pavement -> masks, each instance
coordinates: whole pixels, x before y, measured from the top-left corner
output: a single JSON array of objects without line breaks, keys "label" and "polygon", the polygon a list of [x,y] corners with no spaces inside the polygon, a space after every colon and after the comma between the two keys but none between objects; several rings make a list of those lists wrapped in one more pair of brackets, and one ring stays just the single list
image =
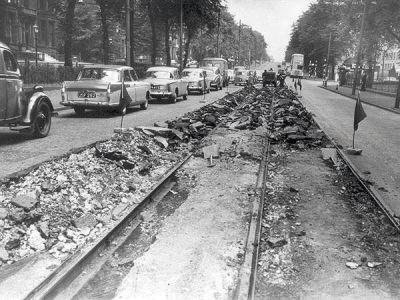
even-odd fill
[{"label": "pavement", "polygon": [[[383,95],[385,94],[375,92],[370,90],[360,92],[362,102],[377,107],[390,111],[400,114],[400,109],[394,108],[395,104],[395,96]],[[352,88],[344,86],[338,86],[332,83],[329,86],[329,81],[327,87],[320,87],[322,88],[339,94],[356,100],[358,93],[358,89],[355,95],[352,95]]]},{"label": "pavement", "polygon": [[[400,117],[397,111],[393,109],[395,99],[370,92],[361,92],[361,99],[365,104],[364,109],[368,117],[360,123],[355,138],[355,146],[363,150],[362,155],[356,156],[347,155],[347,159],[360,171],[360,176],[367,182],[372,183],[372,187],[377,190],[387,209],[392,216],[400,216],[400,203],[399,198],[400,192],[398,183],[400,179],[400,162],[398,151],[400,144],[400,139],[398,133]],[[323,130],[339,145],[346,149],[352,145],[355,101],[351,94],[350,88],[340,87],[337,92],[334,85],[327,88],[319,88],[321,82],[305,81],[303,83],[302,98],[301,102],[314,114],[317,121]]]}]

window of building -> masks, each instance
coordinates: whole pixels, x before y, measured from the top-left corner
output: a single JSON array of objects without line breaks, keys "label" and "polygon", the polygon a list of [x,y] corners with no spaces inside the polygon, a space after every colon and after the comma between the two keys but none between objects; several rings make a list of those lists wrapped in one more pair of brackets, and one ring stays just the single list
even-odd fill
[{"label": "window of building", "polygon": [[39,27],[40,43],[44,45],[47,45],[48,43],[48,31],[47,24],[46,20],[40,20],[39,25],[40,23]]},{"label": "window of building", "polygon": [[4,57],[5,67],[7,71],[17,72],[18,71],[18,67],[15,59],[11,53],[9,51],[5,50],[4,49],[3,55]]},{"label": "window of building", "polygon": [[49,22],[49,27],[48,25],[49,33],[49,45],[50,47],[54,47],[55,45],[55,26],[54,22]]},{"label": "window of building", "polygon": [[47,0],[40,0],[39,3],[39,9],[43,10],[47,10],[48,3]]}]

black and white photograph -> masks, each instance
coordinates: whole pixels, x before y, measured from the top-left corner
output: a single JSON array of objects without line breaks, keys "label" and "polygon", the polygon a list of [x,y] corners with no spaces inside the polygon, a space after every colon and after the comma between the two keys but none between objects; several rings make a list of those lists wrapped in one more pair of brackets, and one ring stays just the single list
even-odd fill
[{"label": "black and white photograph", "polygon": [[400,0],[0,0],[0,300],[298,300],[365,300],[400,299],[400,153],[400,38]]}]

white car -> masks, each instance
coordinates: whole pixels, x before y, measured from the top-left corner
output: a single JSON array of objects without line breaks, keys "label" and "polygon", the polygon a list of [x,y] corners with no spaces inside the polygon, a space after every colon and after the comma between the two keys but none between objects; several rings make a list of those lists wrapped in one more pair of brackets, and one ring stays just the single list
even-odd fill
[{"label": "white car", "polygon": [[188,83],[188,89],[189,93],[195,92],[199,92],[200,94],[209,93],[210,91],[210,80],[207,76],[207,74],[205,70],[200,68],[187,68],[182,71],[182,79],[186,80]]},{"label": "white car", "polygon": [[132,67],[116,65],[91,65],[83,68],[75,81],[68,81],[64,82],[61,92],[62,100],[60,104],[73,107],[77,115],[83,115],[86,109],[117,109],[120,114],[125,114],[128,107],[132,106],[139,105],[141,109],[147,109],[150,96],[150,85],[149,83],[138,80],[136,73]]},{"label": "white car", "polygon": [[188,85],[187,81],[183,80],[180,75],[178,68],[174,67],[165,67],[162,66],[158,67],[150,67],[146,72],[145,77],[146,77],[145,81],[151,84],[151,89],[150,94],[151,98],[160,99],[166,99],[174,103],[177,101],[177,98],[182,97],[183,101],[187,99],[188,91]]}]

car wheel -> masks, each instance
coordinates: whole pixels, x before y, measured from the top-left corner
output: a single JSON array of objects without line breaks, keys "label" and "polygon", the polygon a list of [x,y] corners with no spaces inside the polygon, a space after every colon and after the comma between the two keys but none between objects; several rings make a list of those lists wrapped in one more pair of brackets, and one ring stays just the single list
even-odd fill
[{"label": "car wheel", "polygon": [[50,130],[51,126],[51,111],[50,106],[45,102],[43,101],[38,104],[37,111],[34,117],[32,122],[31,127],[32,136],[36,138],[42,138],[47,136]]},{"label": "car wheel", "polygon": [[147,110],[150,97],[149,93],[147,91],[146,98],[146,99],[144,103],[140,104],[140,108],[143,110]]},{"label": "car wheel", "polygon": [[170,98],[170,102],[172,103],[176,103],[177,101],[177,94],[178,96],[177,92],[178,92],[176,89],[175,95],[171,95]]},{"label": "car wheel", "polygon": [[127,101],[126,103],[125,99],[121,99],[120,102],[118,109],[118,114],[120,114],[122,116],[126,114],[127,110]]},{"label": "car wheel", "polygon": [[187,97],[189,93],[187,89],[186,95],[185,93],[182,97],[183,97],[183,100],[187,100]]},{"label": "car wheel", "polygon": [[85,108],[83,107],[75,107],[73,108],[76,114],[80,117],[81,117],[83,116],[85,112]]}]

